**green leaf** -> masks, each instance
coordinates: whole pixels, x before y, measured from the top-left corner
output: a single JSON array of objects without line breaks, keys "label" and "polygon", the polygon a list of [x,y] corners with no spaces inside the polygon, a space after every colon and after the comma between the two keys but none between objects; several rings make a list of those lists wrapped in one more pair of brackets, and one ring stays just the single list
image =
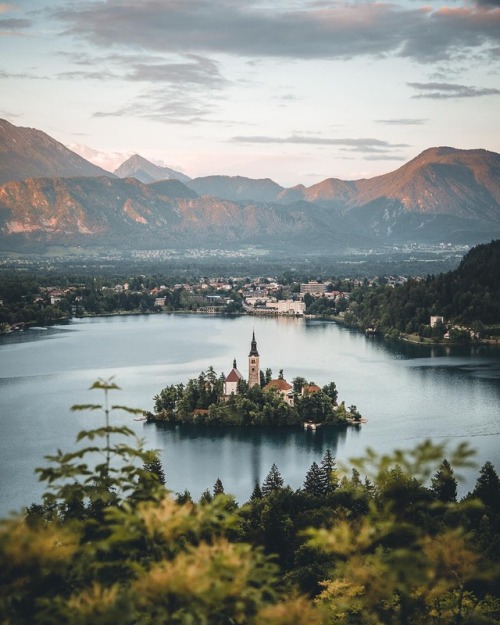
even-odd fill
[{"label": "green leaf", "polygon": [[77,404],[79,405],[74,405],[70,407],[71,411],[97,410],[101,409],[104,407],[100,404]]},{"label": "green leaf", "polygon": [[113,410],[122,410],[132,414],[144,414],[144,409],[127,407],[127,406],[118,405],[114,405],[110,408]]},{"label": "green leaf", "polygon": [[114,377],[113,375],[110,379],[104,380],[100,378],[92,384],[89,390],[99,389],[100,390],[122,390],[117,384],[111,382]]}]

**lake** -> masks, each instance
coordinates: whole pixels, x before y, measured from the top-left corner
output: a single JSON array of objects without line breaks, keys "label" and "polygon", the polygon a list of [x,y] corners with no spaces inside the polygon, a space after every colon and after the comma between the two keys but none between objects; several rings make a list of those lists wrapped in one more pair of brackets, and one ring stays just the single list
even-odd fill
[{"label": "lake", "polygon": [[[380,452],[409,448],[426,438],[454,446],[467,440],[477,451],[478,468],[488,459],[500,470],[500,351],[498,347],[424,346],[387,342],[320,320],[170,314],[166,315],[122,316],[76,320],[63,325],[0,336],[0,515],[40,500],[43,489],[33,470],[48,463],[43,457],[58,450],[74,451],[76,432],[103,424],[99,413],[70,412],[69,407],[76,403],[101,403],[99,392],[87,390],[97,378],[112,378],[121,388],[110,399],[114,403],[152,410],[154,396],[166,385],[182,382],[212,365],[218,373],[230,371],[234,357],[245,377],[251,337],[255,329],[262,370],[270,366],[276,378],[280,368],[288,381],[299,375],[320,385],[335,380],[341,401],[356,405],[368,422],[359,427],[304,432],[300,429],[271,429],[162,427],[135,421],[124,413],[112,415],[113,423],[127,423],[150,447],[159,450],[169,489],[178,493],[187,488],[196,499],[220,477],[227,492],[233,493],[241,503],[247,500],[256,481],[261,483],[275,462],[288,485],[299,488],[313,460],[319,463],[326,449],[331,449],[339,462],[361,454],[369,446]],[[473,487],[478,469],[465,473],[465,481],[458,487],[462,495]]]}]

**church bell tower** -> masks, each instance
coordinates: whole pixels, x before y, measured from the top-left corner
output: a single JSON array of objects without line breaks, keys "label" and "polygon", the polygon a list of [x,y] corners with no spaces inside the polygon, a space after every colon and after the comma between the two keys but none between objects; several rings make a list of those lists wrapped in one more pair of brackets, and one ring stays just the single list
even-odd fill
[{"label": "church bell tower", "polygon": [[249,369],[248,384],[250,388],[260,384],[260,373],[259,354],[257,350],[257,345],[255,337],[255,332],[253,332],[251,344],[251,349],[249,355]]}]

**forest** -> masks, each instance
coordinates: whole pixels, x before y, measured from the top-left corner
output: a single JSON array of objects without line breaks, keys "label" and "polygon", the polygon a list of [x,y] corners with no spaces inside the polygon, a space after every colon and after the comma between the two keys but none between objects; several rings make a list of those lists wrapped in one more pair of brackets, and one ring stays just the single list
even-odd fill
[{"label": "forest", "polygon": [[[415,334],[427,338],[442,339],[448,326],[459,325],[449,334],[452,341],[469,340],[471,334],[464,329],[472,330],[476,338],[500,335],[500,240],[477,246],[468,252],[456,270],[423,279],[409,279],[405,284],[394,287],[383,284],[358,288],[351,293],[349,309],[344,314],[345,323],[365,329],[371,327],[388,334]],[[431,329],[430,316],[443,316],[444,321]]]},{"label": "forest", "polygon": [[[346,423],[350,420],[359,422],[362,418],[355,404],[346,409],[345,403],[337,404],[338,393],[334,382],[328,383],[321,389],[300,376],[293,379],[293,405],[285,402],[282,395],[273,388],[269,389],[265,388],[272,378],[271,368],[260,372],[261,378],[260,386],[249,387],[245,380],[238,381],[238,392],[225,398],[223,394],[224,376],[216,373],[212,366],[206,372],[202,371],[199,376],[188,380],[186,384],[169,385],[163,389],[154,398],[154,413],[145,413],[148,421],[175,424],[186,423],[200,425],[282,426],[302,425],[306,421],[328,425]],[[313,392],[301,393],[304,386],[318,389]],[[277,379],[283,379],[283,374],[281,370]]]},{"label": "forest", "polygon": [[111,402],[119,387],[111,381],[98,380],[92,387],[101,399],[93,404],[72,406],[74,411],[94,411],[102,425],[79,433],[75,451],[57,451],[37,473],[47,487],[42,501],[0,522],[0,622],[12,625],[39,624],[258,625],[491,625],[500,621],[500,478],[489,461],[480,468],[474,489],[459,501],[456,490],[461,470],[472,465],[474,453],[465,443],[452,450],[427,440],[408,450],[381,455],[371,450],[341,468],[328,450],[308,471],[301,489],[291,490],[274,464],[262,484],[256,484],[249,502],[239,504],[225,491],[220,479],[195,502],[189,493],[171,493],[161,464],[154,451],[146,450],[127,426],[111,426],[110,413],[121,412],[128,418],[142,411]]}]

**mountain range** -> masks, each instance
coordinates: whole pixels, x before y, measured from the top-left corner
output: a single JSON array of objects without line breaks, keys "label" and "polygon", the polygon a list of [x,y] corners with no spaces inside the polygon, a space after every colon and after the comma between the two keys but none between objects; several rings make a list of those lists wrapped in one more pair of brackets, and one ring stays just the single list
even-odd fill
[{"label": "mountain range", "polygon": [[192,179],[172,169],[155,165],[138,155],[131,157],[113,173],[98,168],[39,130],[17,127],[4,120],[0,121],[0,249],[31,251],[51,244],[151,249],[204,247],[229,248],[256,245],[273,251],[334,253],[352,249],[380,247],[412,242],[434,243],[443,242],[476,244],[500,236],[500,155],[486,150],[461,150],[448,147],[430,148],[395,171],[368,179],[347,181],[331,178],[309,187],[299,185],[286,189],[268,178],[260,180],[216,175]]}]

